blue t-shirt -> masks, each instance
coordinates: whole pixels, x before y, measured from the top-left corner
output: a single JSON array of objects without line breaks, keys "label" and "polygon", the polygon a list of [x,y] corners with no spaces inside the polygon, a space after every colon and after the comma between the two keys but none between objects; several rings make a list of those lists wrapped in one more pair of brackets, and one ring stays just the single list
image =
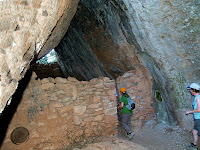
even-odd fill
[{"label": "blue t-shirt", "polygon": [[[196,95],[198,96],[195,96],[192,104],[193,108],[193,110],[197,109],[197,102],[196,98],[199,97],[200,99],[200,95]],[[196,112],[198,113],[193,113],[194,120],[195,119],[200,119],[200,112]]]}]

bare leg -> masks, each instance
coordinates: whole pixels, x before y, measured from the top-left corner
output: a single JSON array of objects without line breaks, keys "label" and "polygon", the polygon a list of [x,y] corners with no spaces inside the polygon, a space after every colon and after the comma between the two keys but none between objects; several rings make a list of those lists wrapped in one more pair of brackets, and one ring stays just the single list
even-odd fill
[{"label": "bare leg", "polygon": [[192,144],[197,145],[198,139],[198,131],[193,129],[192,134],[193,132],[193,137],[194,143]]}]

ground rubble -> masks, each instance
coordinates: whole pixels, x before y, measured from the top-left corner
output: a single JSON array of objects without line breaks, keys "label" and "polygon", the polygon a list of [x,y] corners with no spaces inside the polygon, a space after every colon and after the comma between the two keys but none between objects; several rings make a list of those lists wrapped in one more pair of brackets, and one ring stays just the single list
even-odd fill
[{"label": "ground rubble", "polygon": [[95,143],[88,144],[87,147],[81,148],[75,148],[72,150],[81,150],[79,149],[84,150],[146,150],[148,149],[144,147],[131,141],[123,139],[116,137],[109,137],[102,139],[102,141]]},{"label": "ground rubble", "polygon": [[157,124],[155,125],[143,127],[143,128],[135,132],[135,136],[130,140],[126,137],[124,133],[123,128],[119,127],[119,132],[118,136],[112,137],[107,137],[102,139],[97,142],[89,144],[86,147],[82,148],[75,148],[72,150],[125,150],[184,150],[188,144],[189,145],[192,141],[192,135],[191,131],[182,128],[178,126],[171,126],[164,124]]}]

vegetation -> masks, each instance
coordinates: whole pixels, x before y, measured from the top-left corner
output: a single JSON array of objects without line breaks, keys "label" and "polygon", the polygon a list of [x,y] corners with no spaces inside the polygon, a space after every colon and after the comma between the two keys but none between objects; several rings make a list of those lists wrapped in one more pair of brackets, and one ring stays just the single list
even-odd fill
[{"label": "vegetation", "polygon": [[39,60],[38,59],[37,63],[44,64],[48,64],[52,63],[57,62],[56,54],[54,49],[51,50],[51,51]]},{"label": "vegetation", "polygon": [[188,106],[187,102],[185,98],[187,95],[188,94],[186,89],[186,85],[185,85],[187,81],[186,80],[180,73],[179,74],[174,76],[175,77],[170,79],[170,80],[173,98],[174,98],[174,102],[177,108],[180,109],[184,108],[188,108]]}]

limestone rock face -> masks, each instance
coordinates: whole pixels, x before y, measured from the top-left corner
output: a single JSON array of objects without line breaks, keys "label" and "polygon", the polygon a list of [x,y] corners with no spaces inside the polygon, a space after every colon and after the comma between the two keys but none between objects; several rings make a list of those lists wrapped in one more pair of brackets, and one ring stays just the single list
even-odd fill
[{"label": "limestone rock face", "polygon": [[65,33],[74,14],[79,0],[64,0],[60,1],[50,0],[20,0],[12,1],[4,0],[0,2],[1,11],[0,24],[0,61],[1,59],[0,70],[1,81],[0,88],[0,97],[1,101],[0,108],[1,113],[7,101],[14,92],[17,86],[18,82],[24,75],[35,55],[40,58],[52,48],[56,47],[56,51],[58,55],[58,62],[65,76],[73,76],[80,79],[88,80],[94,77],[103,76],[107,76],[114,78],[130,70],[146,70],[152,80],[153,92],[156,93],[154,98],[159,100],[159,105],[160,110],[166,109],[166,111],[173,115],[173,118],[178,118],[179,124],[184,122],[180,117],[184,109],[189,107],[191,97],[187,92],[185,87],[192,82],[200,82],[199,74],[200,52],[200,35],[199,37],[200,30],[199,26],[200,22],[200,2],[197,0],[186,1],[182,0],[171,1],[173,0],[161,1],[156,0],[148,1],[112,0],[108,1],[104,0],[80,0],[78,12],[72,22],[68,32],[59,45],[57,45]]},{"label": "limestone rock face", "polygon": [[[183,110],[190,106],[190,96],[185,87],[192,82],[200,82],[199,76],[200,50],[199,36],[200,30],[199,26],[200,22],[200,4],[198,0],[187,1],[177,0],[159,1],[155,0],[151,1],[141,1],[119,0],[104,1],[102,0],[95,1],[91,0],[81,0],[79,4],[78,10],[70,26],[70,30],[62,42],[62,46],[58,46],[56,50],[58,54],[62,70],[70,74],[74,72],[85,79],[85,72],[79,69],[80,65],[90,69],[91,73],[95,70],[97,66],[101,65],[100,73],[105,72],[114,78],[129,70],[142,70],[146,68],[152,79],[153,83],[153,92],[157,92],[159,96],[154,98],[162,97],[157,106],[161,106],[161,110],[165,109],[172,114],[174,118],[179,118],[179,110]],[[79,52],[87,54],[81,54],[76,59],[73,54]],[[83,63],[92,58],[93,65]],[[92,52],[92,57],[87,58],[83,56],[89,56]],[[80,61],[82,55],[84,61]],[[82,63],[77,64],[77,60]],[[178,123],[182,123],[181,118]],[[77,40],[72,42],[73,38]],[[65,64],[68,59],[69,61]]]},{"label": "limestone rock face", "polygon": [[1,113],[6,104],[7,101],[17,88],[18,82],[24,75],[28,68],[30,63],[37,54],[39,58],[56,46],[60,41],[64,35],[67,30],[71,20],[75,13],[79,0],[60,0],[62,1],[48,0],[4,0],[0,2],[0,42],[0,58],[1,62],[0,67],[0,113]]}]

